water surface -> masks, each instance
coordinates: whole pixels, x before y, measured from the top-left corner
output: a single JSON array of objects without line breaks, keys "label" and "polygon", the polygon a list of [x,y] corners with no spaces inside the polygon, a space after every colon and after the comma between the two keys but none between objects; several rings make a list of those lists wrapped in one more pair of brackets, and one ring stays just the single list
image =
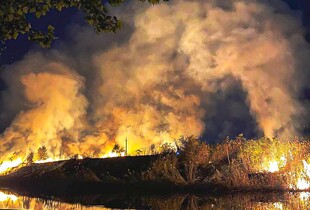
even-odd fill
[{"label": "water surface", "polygon": [[165,209],[169,210],[178,209],[249,209],[257,210],[282,209],[310,209],[310,192],[278,192],[268,193],[264,192],[256,193],[234,193],[223,196],[215,196],[199,194],[181,194],[159,195],[140,195],[124,194],[120,193],[116,194],[75,195],[66,195],[59,197],[57,197],[42,195],[35,197],[24,192],[19,194],[6,190],[0,190],[0,209],[28,209],[39,210],[44,209],[49,210],[73,210],[77,209],[84,210],[127,209]]}]

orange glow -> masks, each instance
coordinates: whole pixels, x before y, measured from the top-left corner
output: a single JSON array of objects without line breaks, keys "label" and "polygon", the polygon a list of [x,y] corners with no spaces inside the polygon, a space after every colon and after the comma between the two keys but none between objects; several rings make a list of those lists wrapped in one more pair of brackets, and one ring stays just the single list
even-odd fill
[{"label": "orange glow", "polygon": [[302,190],[306,190],[310,189],[310,181],[309,183],[310,175],[310,164],[309,164],[304,160],[302,160],[303,166],[303,170],[298,179],[296,185],[297,189]]},{"label": "orange glow", "polygon": [[282,210],[283,208],[283,204],[281,202],[277,202],[273,204],[274,209],[281,209]]},{"label": "orange glow", "polygon": [[309,189],[310,185],[310,183],[304,179],[303,178],[299,178],[297,181],[296,188],[297,186],[297,189],[301,190],[305,190]]},{"label": "orange glow", "polygon": [[0,166],[0,174],[2,174],[9,170],[10,169],[18,166],[22,163],[22,159],[20,158],[18,158],[12,161],[4,161]]},{"label": "orange glow", "polygon": [[14,202],[18,200],[17,196],[10,194],[6,194],[2,192],[0,192],[0,202],[9,201],[13,201]]},{"label": "orange glow", "polygon": [[270,161],[267,168],[264,170],[271,172],[271,173],[279,171],[279,166],[277,161],[273,160],[274,161]]},{"label": "orange glow", "polygon": [[272,160],[266,161],[266,163],[263,163],[264,172],[265,171],[267,171],[272,173],[280,171],[280,168],[285,166],[287,161],[284,155],[282,155],[279,160],[274,160],[276,159]]},{"label": "orange glow", "polygon": [[44,160],[38,160],[33,163],[43,163],[52,162],[59,161],[62,159],[58,158],[48,158]]},{"label": "orange glow", "polygon": [[120,157],[124,157],[125,156],[125,152],[118,153],[114,152],[109,152],[109,153],[102,156],[101,158],[105,158]]}]

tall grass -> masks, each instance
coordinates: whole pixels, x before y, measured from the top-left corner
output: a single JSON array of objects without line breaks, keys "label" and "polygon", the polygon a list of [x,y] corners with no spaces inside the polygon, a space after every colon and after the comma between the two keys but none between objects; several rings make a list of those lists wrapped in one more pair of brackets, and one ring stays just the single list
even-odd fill
[{"label": "tall grass", "polygon": [[181,182],[194,183],[188,178],[186,169],[190,166],[196,170],[192,170],[195,183],[210,183],[223,185],[230,188],[247,189],[277,189],[275,190],[295,188],[299,177],[310,182],[310,165],[309,168],[309,174],[306,173],[304,164],[310,163],[310,141],[304,139],[282,140],[274,138],[263,138],[256,140],[247,140],[241,135],[232,140],[228,139],[219,144],[213,145],[209,145],[202,143],[196,143],[200,141],[192,137],[186,138],[182,137],[182,144],[180,156],[171,153],[156,160],[150,169],[144,173],[144,179],[154,180],[159,179],[174,182]]}]

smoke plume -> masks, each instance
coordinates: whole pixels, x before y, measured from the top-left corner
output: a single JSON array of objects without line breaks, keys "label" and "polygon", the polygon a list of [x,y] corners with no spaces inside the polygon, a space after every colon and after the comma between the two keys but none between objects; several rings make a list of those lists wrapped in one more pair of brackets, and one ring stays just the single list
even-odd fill
[{"label": "smoke plume", "polygon": [[[220,132],[222,136],[235,134],[230,132],[235,130],[264,135],[270,137],[290,138],[298,134],[296,129],[302,121],[294,120],[303,115],[308,107],[297,99],[301,89],[306,87],[309,75],[309,48],[303,37],[302,26],[299,19],[285,4],[278,0],[236,0],[194,1],[176,0],[169,3],[147,7],[138,3],[125,6],[135,14],[128,19],[123,31],[116,35],[103,35],[97,37],[89,30],[79,28],[71,29],[75,35],[74,44],[66,44],[47,53],[37,52],[30,53],[21,61],[8,67],[3,77],[9,88],[2,93],[6,109],[16,116],[0,138],[2,158],[12,155],[25,155],[43,145],[47,146],[52,156],[69,156],[75,154],[100,156],[110,151],[115,143],[123,145],[126,137],[129,141],[129,153],[134,154],[137,149],[148,149],[151,144],[159,145],[165,142],[172,142],[182,135],[208,136],[208,131]],[[221,101],[221,109],[230,110],[217,112],[219,118],[225,118],[224,113],[229,113],[222,125],[217,121],[207,121],[218,117],[213,112]],[[233,89],[240,95],[228,100],[224,99],[227,94],[221,94],[214,98],[219,91],[228,92]],[[240,125],[235,122],[249,121],[250,126],[245,122]],[[220,131],[213,127],[222,127]]]}]

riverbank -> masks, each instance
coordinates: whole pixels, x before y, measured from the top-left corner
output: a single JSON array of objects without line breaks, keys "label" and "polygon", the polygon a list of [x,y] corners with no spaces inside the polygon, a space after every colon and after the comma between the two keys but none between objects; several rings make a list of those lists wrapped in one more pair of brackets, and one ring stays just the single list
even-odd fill
[{"label": "riverbank", "polygon": [[[35,196],[42,194],[49,196],[78,195],[80,194],[109,193],[115,194],[122,193],[141,195],[146,194],[163,194],[186,193],[200,193],[216,195],[217,194],[229,194],[235,192],[265,192],[302,191],[298,190],[276,188],[272,188],[267,185],[263,188],[261,184],[257,188],[249,187],[237,188],[209,182],[185,183],[187,182],[176,182],[164,180],[143,180],[141,175],[150,169],[155,161],[161,161],[162,155],[153,155],[151,156],[143,156],[123,157],[107,158],[101,159],[97,158],[75,159],[46,163],[34,164],[16,169],[11,173],[4,176],[0,176],[0,188],[5,188]],[[256,182],[262,181],[262,176],[266,177],[271,176],[267,179],[277,178],[277,174],[261,174],[251,177]]]},{"label": "riverbank", "polygon": [[[109,158],[94,158],[74,159],[43,163],[28,163],[13,169],[5,176],[0,177],[0,187],[23,190],[32,190],[46,194],[77,193],[81,192],[85,193],[120,192],[137,193],[154,192],[158,193],[171,192],[187,192],[220,193],[240,191],[244,192],[263,191],[310,191],[310,157],[309,153],[310,143],[306,141],[280,141],[276,139],[245,140],[242,136],[232,141],[226,141],[220,144],[211,146],[191,137],[180,140],[181,143],[177,144],[179,150],[176,154],[175,150],[166,150],[162,154],[142,156],[132,156]],[[267,154],[266,148],[273,148],[269,151],[276,155]]]},{"label": "riverbank", "polygon": [[101,159],[97,158],[77,159],[68,160],[46,163],[34,164],[16,169],[11,173],[4,176],[0,176],[0,187],[12,189],[21,192],[28,192],[28,193],[52,195],[88,193],[116,193],[121,192],[141,194],[148,193],[156,193],[195,192],[214,193],[221,191],[228,190],[224,187],[216,184],[197,183],[193,184],[172,182],[160,180],[143,180],[140,175],[150,169],[153,163],[161,157],[160,155],[154,155],[150,156],[143,156],[123,157],[107,158]]}]

